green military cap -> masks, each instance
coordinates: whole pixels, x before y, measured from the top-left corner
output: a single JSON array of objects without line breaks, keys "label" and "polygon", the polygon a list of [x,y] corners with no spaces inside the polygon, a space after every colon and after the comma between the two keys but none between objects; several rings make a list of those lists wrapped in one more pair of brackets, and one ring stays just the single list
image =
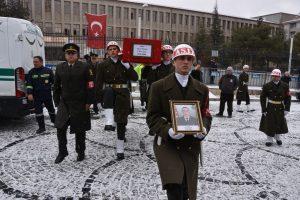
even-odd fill
[{"label": "green military cap", "polygon": [[67,45],[66,43],[63,47],[63,52],[70,52],[71,51],[79,53],[79,46],[73,43],[68,43]]},{"label": "green military cap", "polygon": [[92,52],[91,51],[89,55],[92,57],[92,56],[96,56],[97,58],[98,54],[93,52]]}]

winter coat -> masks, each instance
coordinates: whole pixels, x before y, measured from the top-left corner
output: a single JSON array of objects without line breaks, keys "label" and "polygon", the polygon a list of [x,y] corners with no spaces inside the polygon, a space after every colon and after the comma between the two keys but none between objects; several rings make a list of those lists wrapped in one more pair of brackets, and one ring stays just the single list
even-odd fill
[{"label": "winter coat", "polygon": [[242,72],[239,77],[238,84],[238,90],[237,88],[236,98],[237,100],[246,101],[248,94],[249,96],[248,88],[249,76],[246,72]]},{"label": "winter coat", "polygon": [[86,63],[78,61],[71,68],[67,62],[62,63],[56,66],[56,70],[55,77],[53,94],[54,100],[55,105],[58,106],[57,114],[55,124],[56,128],[63,128],[70,123],[71,128],[73,131],[78,133],[90,130],[91,126],[90,117],[90,112],[86,110],[86,104],[92,104],[94,100],[94,89],[93,74]]},{"label": "winter coat", "polygon": [[224,75],[223,75],[219,81],[219,89],[220,89],[222,93],[227,94],[233,94],[237,87],[237,77],[233,75],[226,74]]},{"label": "winter coat", "polygon": [[[291,98],[289,88],[287,84],[281,81],[277,85],[272,81],[267,83],[263,86],[262,92],[260,96],[261,107],[262,109],[262,113],[266,113],[266,116],[262,115],[259,130],[272,137],[276,134],[281,134],[288,133],[288,129],[286,120],[284,115],[284,111],[290,111]],[[271,99],[271,101],[282,102],[278,104],[275,104],[271,102],[267,102]]]},{"label": "winter coat", "polygon": [[[184,173],[186,171],[189,199],[192,200],[196,200],[197,183],[198,175],[198,170],[200,147],[200,141],[191,135],[187,135],[183,138],[179,140],[174,140],[169,137],[168,132],[172,125],[169,100],[196,100],[200,101],[201,113],[203,120],[203,124],[209,132],[212,118],[209,112],[209,90],[205,85],[190,77],[186,89],[183,89],[179,82],[177,80],[174,73],[173,73],[168,76],[152,84],[148,103],[148,110],[146,120],[150,130],[149,132],[151,135],[155,135],[154,144],[154,150],[163,186],[163,189],[168,183],[182,184]],[[161,144],[157,141],[161,139]]]},{"label": "winter coat", "polygon": [[[95,86],[96,90],[96,95],[98,102],[103,102],[103,96],[104,88],[107,87],[106,84],[124,84],[128,85],[129,81],[138,81],[138,76],[132,65],[128,70],[122,63],[119,59],[115,64],[111,59],[107,59],[101,63],[97,67],[96,78],[96,82]],[[112,88],[115,95],[115,99],[112,99],[114,106],[113,110],[114,114],[114,119],[116,123],[127,123],[131,105],[130,94],[129,88]]]}]

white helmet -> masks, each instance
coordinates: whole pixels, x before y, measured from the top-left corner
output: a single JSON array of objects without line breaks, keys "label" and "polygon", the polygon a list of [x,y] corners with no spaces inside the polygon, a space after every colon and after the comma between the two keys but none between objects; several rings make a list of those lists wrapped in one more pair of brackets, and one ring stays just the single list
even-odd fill
[{"label": "white helmet", "polygon": [[173,52],[173,59],[174,59],[179,56],[193,56],[195,59],[195,53],[193,49],[190,45],[185,44],[181,44],[177,46],[176,46]]},{"label": "white helmet", "polygon": [[251,68],[247,65],[244,65],[243,68],[244,69],[248,69]]},{"label": "white helmet", "polygon": [[169,45],[163,45],[161,50],[164,51],[172,51],[173,53],[173,47]]},{"label": "white helmet", "polygon": [[115,41],[110,41],[110,43],[109,41],[106,47],[107,50],[110,46],[117,46],[120,51],[120,47],[119,44]]},{"label": "white helmet", "polygon": [[281,71],[279,69],[275,69],[271,72],[271,76],[275,76],[280,77],[281,75]]}]

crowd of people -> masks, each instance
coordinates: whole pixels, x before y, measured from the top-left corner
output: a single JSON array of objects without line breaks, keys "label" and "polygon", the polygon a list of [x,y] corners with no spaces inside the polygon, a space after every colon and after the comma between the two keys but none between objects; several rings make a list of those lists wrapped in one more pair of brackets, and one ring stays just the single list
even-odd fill
[{"label": "crowd of people", "polygon": [[[173,200],[189,199],[196,200],[196,195],[200,148],[201,142],[210,131],[212,119],[209,108],[209,89],[203,82],[203,75],[200,64],[196,62],[196,57],[193,48],[186,44],[180,44],[174,48],[169,45],[162,45],[161,64],[139,64],[134,68],[132,64],[122,60],[122,49],[116,41],[110,41],[106,46],[107,56],[101,63],[97,54],[92,52],[86,56],[86,62],[79,61],[80,50],[78,45],[71,43],[64,45],[63,50],[65,61],[57,65],[55,74],[49,69],[43,66],[43,57],[35,56],[33,60],[34,68],[29,72],[27,80],[27,88],[28,100],[34,102],[36,119],[39,127],[36,133],[40,134],[46,131],[43,112],[43,105],[47,108],[52,123],[54,123],[57,130],[58,154],[54,163],[59,164],[68,156],[67,143],[67,131],[70,127],[70,133],[75,134],[77,161],[83,161],[85,157],[85,147],[86,131],[91,129],[91,115],[90,106],[97,115],[100,111],[98,105],[101,104],[105,118],[104,131],[116,131],[116,159],[120,161],[124,159],[124,143],[126,139],[126,127],[128,123],[128,117],[132,111],[131,82],[139,81],[141,103],[143,110],[147,111],[146,122],[149,127],[149,134],[154,136],[154,152],[157,162],[163,187],[167,192],[168,199]],[[267,137],[266,146],[271,146],[274,138],[279,146],[283,144],[280,135],[288,132],[285,116],[289,111],[291,100],[288,84],[289,80],[287,73],[280,81],[281,75],[280,69],[276,69],[271,72],[272,80],[263,86],[260,98],[262,113],[260,129]],[[250,67],[244,64],[243,71],[238,78],[233,74],[233,67],[227,67],[226,74],[222,76],[219,82],[220,96],[220,107],[216,117],[223,117],[226,101],[228,117],[232,118],[234,94],[236,91],[237,111],[242,112],[240,106],[242,101],[246,102],[248,112],[253,111],[250,107],[250,101],[248,88],[249,78],[248,72]],[[191,135],[187,135],[176,131],[172,123],[170,100],[191,100],[199,102],[203,126],[202,130]],[[191,118],[187,107],[183,107],[184,116],[180,122],[185,123]],[[215,65],[215,61],[211,60],[212,65]],[[193,118],[193,124],[197,122]],[[54,104],[57,109],[55,113]]]}]

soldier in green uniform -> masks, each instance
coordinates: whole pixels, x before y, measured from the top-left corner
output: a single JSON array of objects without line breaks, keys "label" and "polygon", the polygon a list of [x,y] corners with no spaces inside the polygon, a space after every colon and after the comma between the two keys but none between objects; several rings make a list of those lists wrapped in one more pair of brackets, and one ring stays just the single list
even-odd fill
[{"label": "soldier in green uniform", "polygon": [[[146,120],[150,130],[149,133],[155,135],[154,142],[154,151],[158,166],[163,188],[167,190],[167,195],[169,200],[184,200],[188,199],[193,200],[197,200],[197,190],[198,174],[200,147],[200,143],[204,138],[206,134],[210,129],[212,119],[209,110],[209,92],[208,87],[193,78],[189,75],[195,56],[194,50],[188,45],[182,44],[177,46],[174,50],[173,56],[175,68],[175,72],[152,84],[150,92],[148,108]],[[181,133],[175,134],[172,125],[171,114],[169,100],[196,100],[200,101],[200,107],[203,120],[204,130],[194,135],[185,135]]]},{"label": "soldier in green uniform", "polygon": [[57,116],[55,124],[57,129],[57,133],[59,152],[57,157],[54,163],[61,163],[68,154],[67,147],[67,138],[66,133],[68,125],[75,134],[76,143],[77,161],[82,161],[85,157],[85,143],[86,131],[91,129],[90,113],[89,110],[90,106],[94,101],[94,86],[92,70],[89,68],[88,64],[78,61],[79,53],[79,48],[76,44],[71,43],[64,45],[63,50],[65,54],[66,62],[57,65],[56,69],[54,85],[54,102],[57,108],[58,106]]},{"label": "soldier in green uniform", "polygon": [[[95,82],[96,70],[97,66],[99,62],[98,61],[98,54],[93,52],[90,52],[90,67],[93,73],[94,80]],[[96,99],[95,98],[95,102],[93,104],[93,110],[96,115],[99,113],[99,110]]]},{"label": "soldier in green uniform", "polygon": [[100,63],[97,69],[96,80],[96,93],[98,101],[102,102],[102,106],[105,110],[105,117],[112,122],[116,122],[117,126],[117,140],[116,145],[117,155],[117,159],[120,160],[124,159],[124,142],[126,129],[126,125],[128,121],[128,116],[130,112],[130,91],[128,87],[128,81],[138,81],[138,76],[133,67],[129,63],[125,63],[120,60],[118,54],[120,52],[120,48],[117,42],[112,41],[107,44],[107,49],[109,58]]},{"label": "soldier in green uniform", "polygon": [[243,72],[240,74],[238,82],[238,87],[236,95],[237,103],[237,112],[243,112],[240,108],[241,102],[246,100],[247,112],[250,112],[251,111],[250,106],[250,100],[248,88],[249,76],[247,72],[249,71],[249,67],[248,65],[244,65],[243,68]]},{"label": "soldier in green uniform", "polygon": [[289,113],[290,109],[291,99],[289,87],[285,82],[281,81],[280,82],[281,72],[279,69],[274,69],[271,74],[272,78],[271,82],[267,83],[263,86],[262,92],[260,96],[260,99],[262,111],[262,116],[260,124],[259,130],[265,133],[267,136],[266,146],[272,146],[273,142],[273,138],[275,138],[277,144],[282,146],[282,141],[280,137],[281,133],[282,134],[288,133],[288,129],[286,120],[285,116]]},{"label": "soldier in green uniform", "polygon": [[165,77],[174,72],[174,67],[171,61],[173,50],[172,46],[168,45],[163,45],[162,48],[162,54],[161,56],[162,60],[160,64],[154,65],[147,65],[143,68],[142,73],[142,79],[147,81],[147,95],[146,99],[148,99],[150,88],[152,84],[153,83]]}]

